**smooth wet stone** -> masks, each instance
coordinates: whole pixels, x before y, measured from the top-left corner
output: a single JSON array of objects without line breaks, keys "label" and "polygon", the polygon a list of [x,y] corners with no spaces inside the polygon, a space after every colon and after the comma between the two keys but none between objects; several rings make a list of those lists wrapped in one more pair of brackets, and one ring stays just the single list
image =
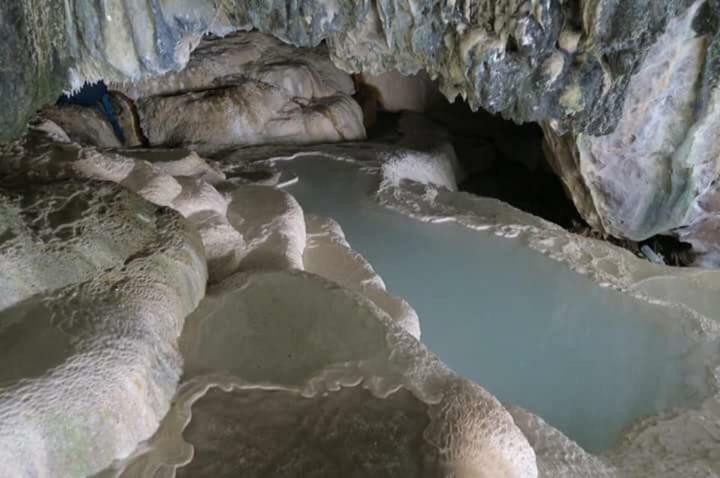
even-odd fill
[{"label": "smooth wet stone", "polygon": [[247,241],[238,270],[263,269],[304,269],[303,254],[306,244],[306,229],[303,211],[295,198],[283,191],[265,186],[246,185],[238,187],[229,193],[230,197],[227,216],[230,223]]},{"label": "smooth wet stone", "polygon": [[423,439],[424,430],[429,425],[428,406],[404,390],[381,400],[362,388],[346,389],[307,399],[296,392],[255,390],[224,392],[216,387],[192,406],[193,417],[183,436],[194,448],[194,459],[186,466],[178,469],[177,477],[234,477],[240,475],[248,477],[278,476],[313,477],[341,476],[352,477],[394,477],[399,476],[432,477],[442,476],[439,451]]},{"label": "smooth wet stone", "polygon": [[382,279],[362,256],[351,249],[340,226],[334,220],[312,215],[305,217],[308,237],[302,260],[306,271],[314,273],[333,281],[351,290],[357,291],[372,301],[399,325],[416,338],[420,338],[421,328],[417,314],[405,300],[389,293]]}]

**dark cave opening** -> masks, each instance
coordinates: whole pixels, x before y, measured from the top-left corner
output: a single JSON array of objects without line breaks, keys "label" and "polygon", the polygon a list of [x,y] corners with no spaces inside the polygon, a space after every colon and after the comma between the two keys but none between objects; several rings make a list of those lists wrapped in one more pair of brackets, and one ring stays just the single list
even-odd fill
[{"label": "dark cave opening", "polygon": [[441,124],[450,132],[457,157],[467,174],[459,185],[460,190],[481,196],[490,197],[504,201],[517,208],[555,223],[567,229],[575,228],[584,222],[566,193],[559,177],[553,172],[545,159],[542,146],[543,133],[537,124],[517,124],[482,110],[473,113],[464,101],[439,105],[430,115],[433,120]]},{"label": "dark cave opening", "polygon": [[[483,110],[473,111],[466,102],[458,98],[451,104],[436,90],[431,100],[423,102],[424,109],[419,112],[431,120],[448,133],[456,155],[464,173],[464,177],[459,178],[459,189],[465,192],[501,200],[517,208],[543,218],[568,229],[575,229],[585,224],[570,198],[565,191],[561,181],[546,161],[543,150],[543,132],[537,124],[518,124]],[[379,138],[393,129],[399,112],[383,111],[381,101],[368,107],[381,93],[373,90],[372,85],[359,84],[357,99],[363,106],[366,118],[372,119],[367,123],[369,140]]]}]

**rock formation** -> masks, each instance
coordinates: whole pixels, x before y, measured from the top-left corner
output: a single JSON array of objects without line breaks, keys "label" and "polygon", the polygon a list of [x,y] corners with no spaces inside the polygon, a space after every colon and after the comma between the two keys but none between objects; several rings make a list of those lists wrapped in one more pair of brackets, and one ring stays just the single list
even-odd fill
[{"label": "rock formation", "polygon": [[[0,476],[166,475],[197,476],[245,473],[344,474],[351,465],[368,474],[410,476],[548,477],[552,476],[611,477],[712,475],[716,471],[718,328],[714,321],[717,271],[678,271],[645,262],[608,244],[577,236],[499,201],[456,192],[463,173],[447,134],[417,115],[401,114],[392,131],[371,143],[362,143],[372,106],[357,104],[352,74],[379,91],[377,99],[386,110],[425,109],[432,82],[449,101],[461,97],[470,105],[518,122],[541,123],[548,160],[584,219],[601,233],[638,241],[660,233],[692,243],[700,265],[720,266],[720,192],[717,184],[720,156],[720,0],[447,0],[327,0],[98,2],[87,0],[6,0],[0,8],[0,109],[0,267],[0,378]],[[533,414],[501,401],[448,368],[421,341],[421,320],[410,304],[392,293],[331,218],[306,215],[298,201],[280,188],[299,179],[281,165],[306,155],[352,163],[381,205],[424,222],[447,222],[517,240],[602,284],[673,311],[700,347],[709,385],[696,407],[637,423],[618,448],[593,456]],[[51,105],[59,94],[100,78],[110,84],[126,137],[123,144],[94,109]],[[397,88],[406,89],[407,97],[392,97]]]},{"label": "rock formation", "polygon": [[368,94],[374,96],[379,106],[383,111],[392,112],[410,111],[425,112],[429,110],[437,103],[443,101],[436,85],[424,70],[414,75],[405,76],[394,70],[378,75],[360,74],[356,75],[356,80],[360,87],[369,90]]},{"label": "rock formation", "polygon": [[[325,40],[335,65],[349,72],[377,74],[394,69],[406,75],[426,70],[450,100],[461,94],[472,105],[517,120],[545,123],[550,145],[564,142],[569,148],[548,148],[557,157],[577,156],[575,160],[559,159],[554,161],[582,215],[595,227],[614,236],[638,240],[657,234],[674,234],[694,244],[705,264],[717,264],[713,193],[717,155],[713,149],[719,63],[718,0],[646,0],[624,4],[612,1],[513,0],[441,2],[398,0],[332,2],[323,0],[255,2],[186,2],[177,0],[150,5],[102,4],[80,0],[61,5],[51,0],[39,5],[20,0],[5,2],[0,28],[7,45],[3,55],[0,134],[5,139],[18,135],[32,111],[64,90],[78,88],[83,81],[103,78],[111,82],[136,81],[182,69],[205,33],[223,35],[236,30],[258,29],[295,46],[315,46]],[[235,109],[239,98],[251,94],[263,102],[267,97],[246,84],[222,90],[212,99],[200,95],[217,109]],[[167,107],[194,107],[197,93],[183,98],[165,99],[148,110],[158,115]],[[172,139],[172,129],[192,134],[185,125],[171,123],[150,134],[163,141]],[[194,132],[201,141],[214,134],[233,135],[235,131],[219,129]],[[301,135],[303,131],[280,125],[275,135]],[[355,107],[345,104],[324,105],[319,109],[337,108],[346,114]],[[291,115],[306,115],[307,105],[299,106]],[[317,133],[328,138],[332,121]],[[553,136],[569,136],[568,140],[553,140]],[[271,107],[275,110],[287,102],[283,100]]]},{"label": "rock formation", "polygon": [[203,250],[195,231],[171,210],[158,208],[116,185],[94,181],[69,180],[58,184],[26,186],[19,190],[2,188],[2,238],[0,258],[4,268],[0,320],[0,358],[3,364],[0,374],[0,468],[4,476],[85,476],[100,471],[116,458],[131,453],[137,443],[150,437],[167,411],[182,369],[176,345],[186,315],[194,309],[203,295],[207,276]]},{"label": "rock formation", "polygon": [[[272,441],[268,456],[232,467],[232,472],[264,470],[273,463],[297,474],[312,468],[335,474],[350,466],[324,457],[350,446],[370,470],[391,466],[402,474],[419,472],[423,475],[469,473],[481,476],[536,477],[535,454],[503,405],[479,386],[453,373],[414,338],[420,333],[417,315],[405,301],[389,294],[369,264],[349,247],[340,228],[330,220],[307,217],[292,196],[274,188],[232,180],[251,176],[252,161],[211,163],[183,150],[101,150],[72,143],[58,126],[45,118],[20,142],[4,150],[4,204],[3,260],[11,271],[3,287],[0,336],[3,362],[23,365],[3,369],[0,408],[5,418],[0,426],[2,470],[14,476],[87,476],[113,465],[128,476],[156,467],[176,467],[190,444],[199,458],[179,473],[215,473],[216,460],[205,461],[205,451],[217,437],[207,435],[220,410],[239,400],[253,405],[245,411],[255,418],[247,427],[267,427],[269,416],[280,410],[294,421],[306,416],[308,408],[318,410],[315,440],[296,450],[303,462],[282,464],[274,454],[282,452],[283,442],[256,432],[250,442],[237,441],[237,447],[222,448],[226,454],[262,446],[255,439]],[[425,138],[429,151],[416,155],[426,172],[418,177],[401,164],[389,160],[384,172],[390,182],[401,181],[404,173],[421,180],[438,177],[450,188],[455,180],[451,162],[432,163],[434,143]],[[423,441],[406,451],[376,450],[376,438],[391,431],[400,440]],[[327,424],[324,410],[345,409],[352,425]],[[216,284],[194,313],[208,277]],[[191,410],[196,416],[186,432],[187,420],[174,420]],[[155,433],[147,448],[133,452],[135,446]],[[404,415],[429,417],[421,422],[400,418]],[[280,433],[283,420],[272,424]],[[295,429],[304,436],[312,430]],[[173,398],[182,372],[182,384]]]},{"label": "rock formation", "polygon": [[142,128],[151,145],[179,145],[192,144],[195,149],[208,150],[231,146],[270,143],[298,143],[358,140],[365,137],[361,110],[352,97],[354,87],[350,76],[332,65],[324,48],[306,49],[299,56],[297,50],[268,35],[239,33],[222,39],[204,39],[194,51],[186,68],[179,72],[120,86],[129,97],[136,99]]}]

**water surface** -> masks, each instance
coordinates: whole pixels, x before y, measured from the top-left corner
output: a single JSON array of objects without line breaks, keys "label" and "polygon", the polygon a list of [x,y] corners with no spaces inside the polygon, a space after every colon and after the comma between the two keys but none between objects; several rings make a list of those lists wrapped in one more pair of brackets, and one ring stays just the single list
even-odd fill
[{"label": "water surface", "polygon": [[682,335],[678,321],[670,311],[595,285],[591,280],[513,240],[505,239],[452,224],[425,224],[379,206],[373,196],[377,180],[358,171],[354,165],[320,157],[307,157],[278,163],[280,168],[300,177],[300,181],[287,189],[298,199],[306,213],[330,216],[340,223],[352,247],[365,256],[384,279],[390,291],[407,299],[419,314],[423,341],[454,370],[482,385],[500,399],[535,412],[591,452],[607,449],[618,439],[623,429],[638,419],[675,405],[686,405],[697,399],[684,378],[692,372],[683,360],[691,345]]}]

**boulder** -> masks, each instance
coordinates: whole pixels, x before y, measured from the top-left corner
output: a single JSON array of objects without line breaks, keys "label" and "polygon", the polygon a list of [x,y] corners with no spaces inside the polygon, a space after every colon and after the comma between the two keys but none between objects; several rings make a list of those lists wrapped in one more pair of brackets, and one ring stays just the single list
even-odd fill
[{"label": "boulder", "polygon": [[233,146],[271,143],[278,144],[298,144],[341,141],[364,138],[365,134],[360,106],[349,96],[335,96],[312,100],[307,100],[289,95],[284,91],[254,80],[248,80],[232,86],[183,94],[175,96],[160,96],[141,99],[138,104],[142,117],[142,127],[151,145],[180,146],[189,146],[201,152],[210,152]]}]

